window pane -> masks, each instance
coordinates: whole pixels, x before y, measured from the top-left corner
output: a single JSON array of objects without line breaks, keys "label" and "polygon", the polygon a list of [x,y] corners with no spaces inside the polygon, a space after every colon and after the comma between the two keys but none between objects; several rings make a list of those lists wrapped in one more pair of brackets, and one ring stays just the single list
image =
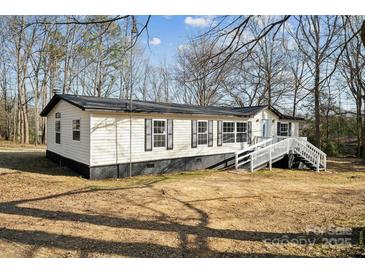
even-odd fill
[{"label": "window pane", "polygon": [[198,131],[199,133],[203,133],[207,132],[207,122],[205,121],[199,121],[198,124]]},{"label": "window pane", "polygon": [[237,133],[236,136],[236,142],[247,142],[247,133]]},{"label": "window pane", "polygon": [[283,136],[288,136],[288,124],[286,123],[281,123],[280,126],[280,135]]},{"label": "window pane", "polygon": [[154,147],[165,147],[166,143],[165,145],[166,136],[164,135],[154,135]]},{"label": "window pane", "polygon": [[198,134],[198,145],[200,145],[207,144],[208,138],[207,139],[207,134]]},{"label": "window pane", "polygon": [[73,131],[73,140],[80,141],[80,131]]},{"label": "window pane", "polygon": [[165,121],[161,121],[157,120],[158,121],[154,121],[154,133],[165,133]]},{"label": "window pane", "polygon": [[55,118],[61,118],[61,113],[57,112],[55,115]]},{"label": "window pane", "polygon": [[235,134],[233,133],[224,133],[223,136],[223,143],[234,143],[235,141]]},{"label": "window pane", "polygon": [[223,125],[223,133],[226,132],[234,132],[235,129],[234,122],[224,122]]},{"label": "window pane", "polygon": [[57,140],[55,140],[57,144],[60,144],[61,140],[61,134],[60,133],[56,133],[56,137],[55,135],[56,139]]},{"label": "window pane", "polygon": [[246,132],[247,130],[247,123],[241,122],[237,122],[237,132]]},{"label": "window pane", "polygon": [[80,120],[73,120],[73,130],[79,130],[80,128]]},{"label": "window pane", "polygon": [[56,121],[55,124],[55,130],[56,132],[60,132],[61,124],[61,122],[60,121]]}]

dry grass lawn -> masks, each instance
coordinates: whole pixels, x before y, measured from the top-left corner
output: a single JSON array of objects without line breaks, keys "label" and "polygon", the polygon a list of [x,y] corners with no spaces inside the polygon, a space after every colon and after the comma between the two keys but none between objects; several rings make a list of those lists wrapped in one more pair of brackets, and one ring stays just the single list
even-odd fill
[{"label": "dry grass lawn", "polygon": [[[60,167],[47,160],[43,150],[28,146],[21,148],[1,145],[0,150],[0,257],[263,257],[267,256],[290,257],[333,257],[364,256],[364,250],[360,246],[337,241],[331,245],[326,244],[326,239],[332,235],[333,227],[342,228],[365,227],[365,166],[355,159],[332,159],[329,163],[329,172],[319,174],[309,171],[275,169],[271,172],[264,170],[252,174],[241,171],[204,171],[169,175],[137,177],[130,179],[91,181],[83,179],[66,168]],[[321,235],[307,233],[315,228],[326,232]]]}]

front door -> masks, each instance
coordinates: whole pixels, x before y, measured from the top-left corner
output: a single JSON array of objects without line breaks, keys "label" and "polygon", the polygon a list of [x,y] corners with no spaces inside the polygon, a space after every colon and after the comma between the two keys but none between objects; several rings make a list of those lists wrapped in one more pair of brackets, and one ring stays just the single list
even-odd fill
[{"label": "front door", "polygon": [[270,125],[270,121],[267,119],[262,119],[261,122],[261,136],[266,137],[270,137],[270,132],[271,128]]}]

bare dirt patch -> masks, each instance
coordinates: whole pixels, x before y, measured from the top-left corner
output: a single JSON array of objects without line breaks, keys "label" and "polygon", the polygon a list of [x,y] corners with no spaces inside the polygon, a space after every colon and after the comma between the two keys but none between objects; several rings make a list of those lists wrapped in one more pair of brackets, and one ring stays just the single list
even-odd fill
[{"label": "bare dirt patch", "polygon": [[[264,170],[252,174],[242,171],[206,171],[156,176],[144,176],[127,179],[92,181],[81,178],[75,173],[66,168],[57,166],[46,159],[44,151],[30,151],[25,148],[4,150],[0,148],[0,257],[264,257],[268,256],[287,257],[327,257],[364,256],[364,250],[357,245],[336,243],[331,245],[322,242],[323,236],[307,234],[308,230],[322,229],[326,233],[333,228],[346,228],[365,227],[365,181],[364,166],[358,159],[330,159],[328,172],[322,173],[306,171],[275,169],[271,172]],[[307,244],[315,238],[315,244]]]}]

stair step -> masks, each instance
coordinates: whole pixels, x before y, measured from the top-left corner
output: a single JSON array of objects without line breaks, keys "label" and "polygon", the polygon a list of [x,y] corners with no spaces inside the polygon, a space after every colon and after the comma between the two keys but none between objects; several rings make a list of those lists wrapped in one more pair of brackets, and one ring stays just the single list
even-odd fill
[{"label": "stair step", "polygon": [[[285,157],[285,155],[289,155],[289,166],[293,168],[297,168],[304,165],[310,169],[317,170],[317,165],[311,161],[312,157],[318,157],[318,155],[322,155],[321,157],[326,154],[320,154],[321,152],[308,142],[301,139],[298,142],[298,138],[293,144],[295,145],[285,152],[280,150],[278,152],[276,145],[284,141],[284,140],[271,144],[274,155],[279,155],[275,159],[271,159],[271,162],[274,163],[281,159]],[[240,167],[247,166],[251,159],[244,156],[253,152],[256,156],[256,154],[261,157],[265,154],[260,153],[260,150],[265,148],[266,146],[261,147],[257,147],[254,149],[245,151],[237,156],[241,158],[238,163]],[[268,156],[265,156],[265,161],[262,157],[259,162],[265,162],[260,166],[256,166],[253,170],[258,170],[264,167],[268,166],[269,162]],[[318,170],[324,170],[324,166],[320,165]],[[306,157],[307,153],[310,157]],[[293,154],[294,158],[291,156]],[[277,146],[280,147],[280,145]]]}]

